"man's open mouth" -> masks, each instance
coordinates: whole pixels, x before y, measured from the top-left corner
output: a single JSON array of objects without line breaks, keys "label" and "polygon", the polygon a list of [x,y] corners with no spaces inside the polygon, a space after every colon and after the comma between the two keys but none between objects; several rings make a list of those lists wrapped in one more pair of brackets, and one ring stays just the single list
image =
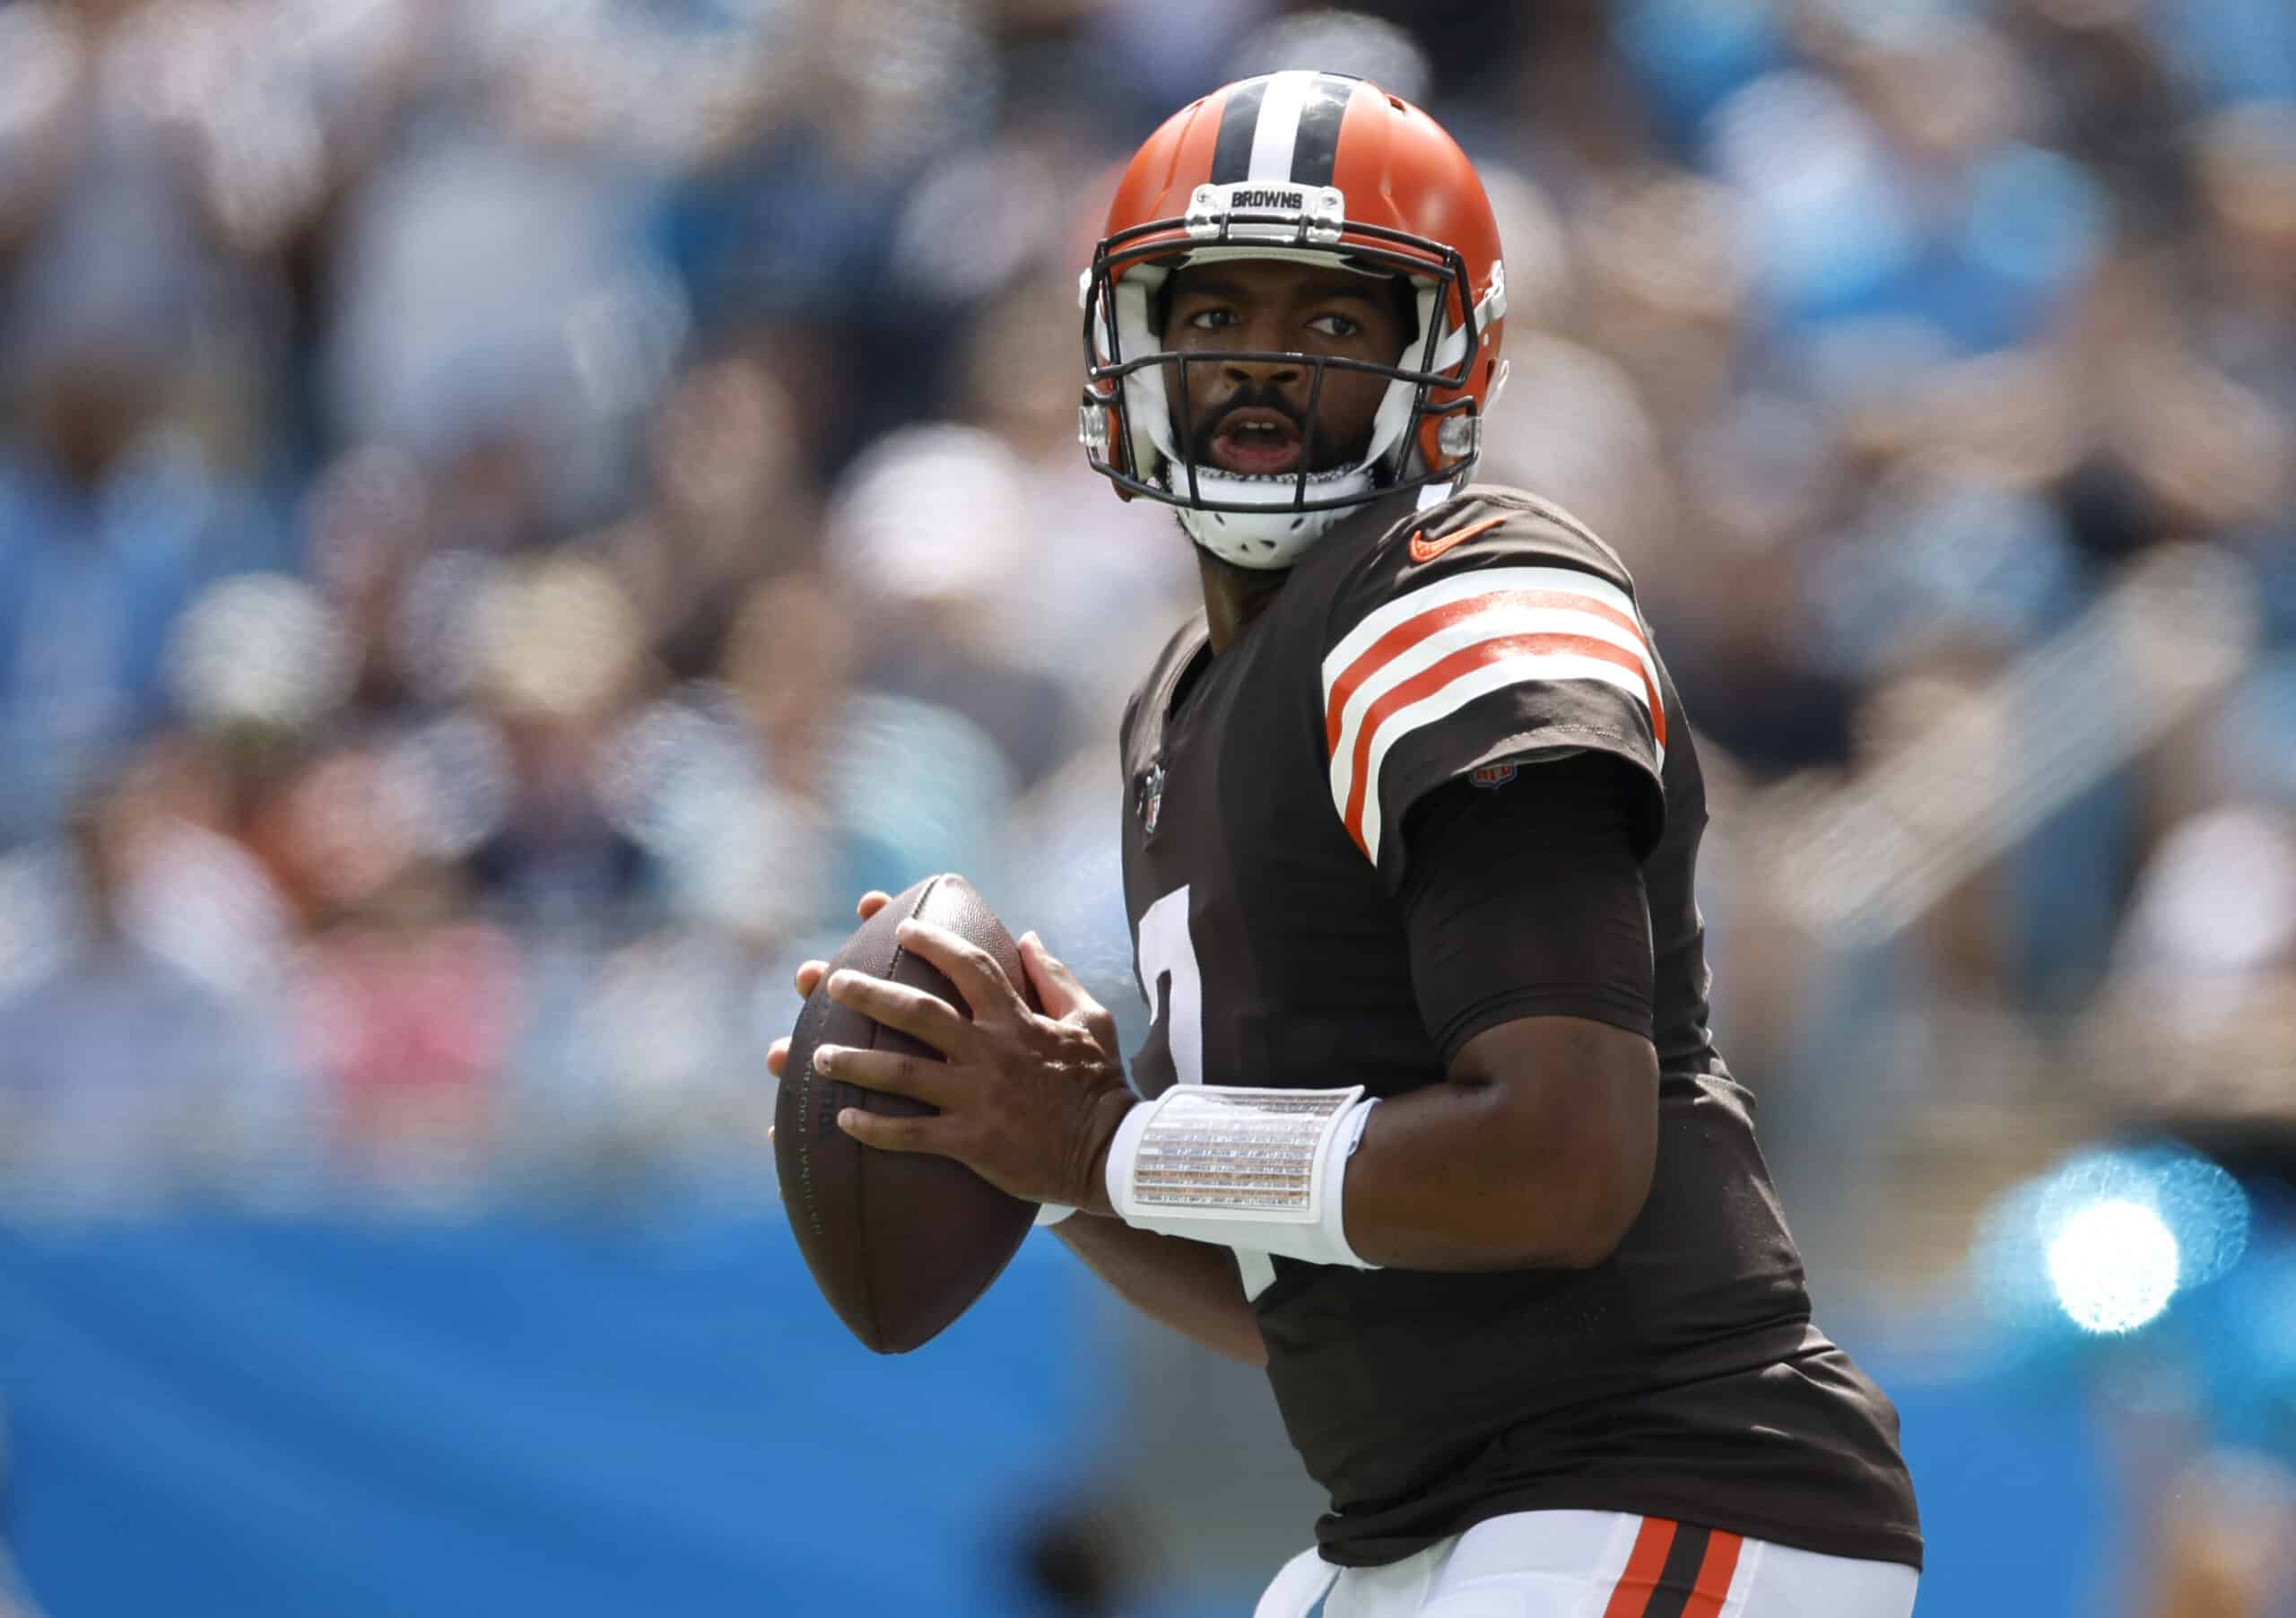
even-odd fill
[{"label": "man's open mouth", "polygon": [[1280,475],[1298,470],[1303,449],[1300,429],[1280,411],[1265,408],[1245,408],[1230,413],[1222,422],[1209,447],[1211,462],[1225,470],[1245,475]]}]

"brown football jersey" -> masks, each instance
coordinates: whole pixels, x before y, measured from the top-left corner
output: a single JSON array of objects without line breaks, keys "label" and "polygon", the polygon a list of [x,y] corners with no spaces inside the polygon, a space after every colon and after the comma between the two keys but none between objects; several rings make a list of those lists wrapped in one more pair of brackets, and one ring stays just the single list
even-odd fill
[{"label": "brown football jersey", "polygon": [[1239,1251],[1239,1273],[1267,1344],[1270,1377],[1292,1440],[1332,1502],[1318,1530],[1326,1557],[1350,1565],[1389,1562],[1494,1514],[1536,1509],[1616,1510],[1671,1518],[1830,1553],[1919,1563],[1918,1518],[1890,1402],[1813,1323],[1801,1266],[1754,1139],[1752,1098],[1727,1070],[1708,1031],[1709,976],[1693,886],[1706,800],[1690,728],[1617,555],[1564,512],[1513,490],[1478,486],[1422,510],[1400,495],[1352,517],[1318,542],[1228,650],[1213,657],[1200,614],[1173,639],[1127,708],[1121,735],[1127,790],[1123,864],[1138,975],[1154,1017],[1133,1079],[1150,1096],[1176,1083],[1323,1088],[1355,1083],[1389,1097],[1441,1080],[1445,1060],[1422,1022],[1396,898],[1406,869],[1405,813],[1427,793],[1462,778],[1535,791],[1540,761],[1595,750],[1622,760],[1648,789],[1633,820],[1650,911],[1662,1125],[1648,1203],[1614,1255],[1592,1269],[1464,1274],[1315,1266]]}]

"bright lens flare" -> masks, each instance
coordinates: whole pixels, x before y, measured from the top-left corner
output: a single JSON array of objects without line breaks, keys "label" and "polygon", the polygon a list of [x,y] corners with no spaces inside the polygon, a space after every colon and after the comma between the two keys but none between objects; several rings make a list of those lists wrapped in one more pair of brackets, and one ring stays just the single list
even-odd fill
[{"label": "bright lens flare", "polygon": [[2072,1214],[2047,1248],[2048,1271],[2059,1304],[2076,1325],[2093,1333],[2126,1333],[2150,1322],[2164,1309],[2178,1286],[2180,1254],[2176,1239],[2158,1211],[2135,1201],[2115,1199],[2092,1204]]}]

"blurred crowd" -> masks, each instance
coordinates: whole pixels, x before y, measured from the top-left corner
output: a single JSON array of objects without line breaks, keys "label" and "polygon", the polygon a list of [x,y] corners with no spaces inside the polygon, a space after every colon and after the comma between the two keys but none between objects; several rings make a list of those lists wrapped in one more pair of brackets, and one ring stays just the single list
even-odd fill
[{"label": "blurred crowd", "polygon": [[1073,443],[1080,358],[1074,285],[1116,166],[1165,112],[1231,76],[1283,65],[1357,71],[1431,106],[1477,158],[1502,214],[1514,383],[1494,417],[1484,474],[1561,499],[1624,552],[1699,731],[1718,802],[1705,876],[1724,1048],[1766,1102],[1764,1133],[1817,1263],[1920,1279],[1958,1261],[1976,1204],[2063,1144],[2136,1120],[2261,1140],[2296,1114],[2296,14],[2277,0],[1686,0],[1307,8],[1260,0],[18,0],[0,4],[0,1167],[15,1205],[70,1211],[196,1199],[771,1195],[762,1047],[793,1015],[789,965],[841,935],[857,891],[960,868],[1137,1022],[1116,875],[1114,715],[1195,590],[1190,554],[1167,513],[1115,500]]},{"label": "blurred crowd", "polygon": [[[1117,166],[1166,112],[1226,79],[1284,65],[1359,72],[1436,111],[1481,165],[1503,223],[1513,381],[1492,423],[1484,474],[1560,499],[1623,552],[1691,713],[1716,800],[1703,875],[1722,1047],[1763,1102],[1762,1135],[1819,1277],[1918,1305],[1961,1266],[1983,1208],[2072,1144],[2167,1131],[2253,1177],[2296,1177],[2296,19],[2283,0],[1366,0],[1345,12],[1267,0],[0,0],[0,1200],[12,1218],[144,1211],[183,1203],[457,1209],[515,1201],[774,1200],[763,1046],[795,1016],[790,968],[844,934],[857,892],[955,868],[1068,960],[1139,1034],[1118,877],[1115,718],[1131,683],[1196,596],[1191,555],[1168,512],[1116,500],[1073,442],[1081,357],[1074,286]],[[2159,1611],[2233,1614],[2269,1577],[2287,1490],[2219,1457],[2166,1515]]]}]

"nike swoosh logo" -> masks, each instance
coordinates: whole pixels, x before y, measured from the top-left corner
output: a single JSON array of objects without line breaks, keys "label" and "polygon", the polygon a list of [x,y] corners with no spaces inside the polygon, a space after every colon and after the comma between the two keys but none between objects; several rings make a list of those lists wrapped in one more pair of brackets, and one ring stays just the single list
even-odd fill
[{"label": "nike swoosh logo", "polygon": [[1414,533],[1408,543],[1408,552],[1412,563],[1423,563],[1431,561],[1459,544],[1503,523],[1507,518],[1502,515],[1483,519],[1429,541],[1422,529]]}]

